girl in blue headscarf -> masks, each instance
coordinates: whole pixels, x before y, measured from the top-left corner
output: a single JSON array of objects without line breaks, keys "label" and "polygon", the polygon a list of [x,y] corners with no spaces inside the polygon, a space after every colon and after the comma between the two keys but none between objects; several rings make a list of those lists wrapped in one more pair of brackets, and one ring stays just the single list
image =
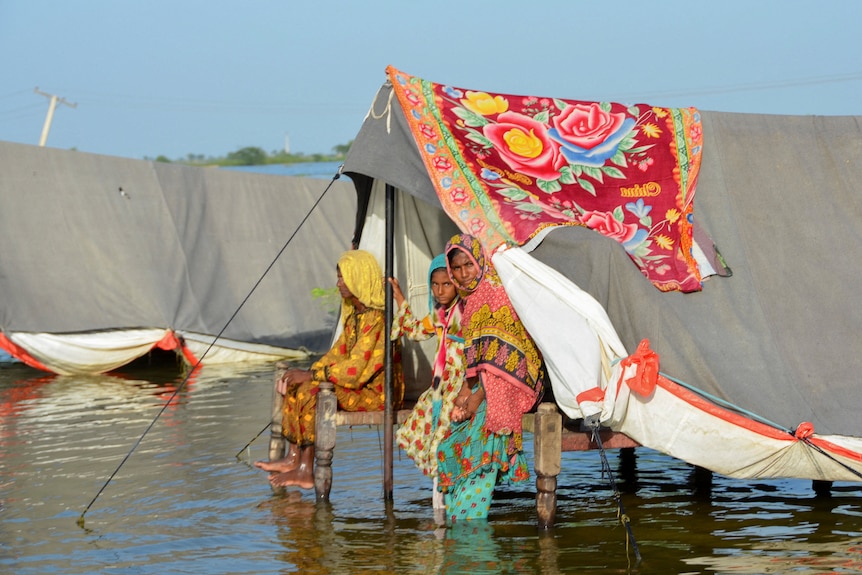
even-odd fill
[{"label": "girl in blue headscarf", "polygon": [[433,361],[433,374],[431,386],[420,395],[414,408],[408,418],[396,433],[396,440],[423,473],[433,479],[433,505],[435,509],[445,509],[443,495],[437,488],[437,450],[439,442],[448,432],[454,400],[462,386],[465,371],[464,348],[461,327],[461,318],[463,303],[448,273],[445,255],[441,254],[432,260],[429,271],[429,314],[421,320],[414,316],[395,278],[389,280],[393,288],[393,295],[398,306],[391,334],[393,340],[403,336],[414,341],[422,341],[437,335],[437,346]]}]

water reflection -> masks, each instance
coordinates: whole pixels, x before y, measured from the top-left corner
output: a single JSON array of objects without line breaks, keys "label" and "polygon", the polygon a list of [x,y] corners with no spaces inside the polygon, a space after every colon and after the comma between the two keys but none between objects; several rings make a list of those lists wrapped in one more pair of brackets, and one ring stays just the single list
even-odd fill
[{"label": "water reflection", "polygon": [[303,498],[299,491],[287,491],[283,496],[270,498],[259,506],[272,514],[277,531],[276,537],[285,550],[280,555],[280,559],[283,563],[295,566],[299,571],[313,575],[331,572],[331,560],[326,560],[327,550],[338,549],[331,526],[334,517],[330,504],[317,504],[313,501]]},{"label": "water reflection", "polygon": [[[446,529],[441,563],[438,572],[442,575],[465,573],[490,574],[510,571],[513,565],[502,565],[500,555],[500,549],[493,537],[493,526],[486,521],[480,521],[461,522]],[[523,567],[518,572],[524,572]]]},{"label": "water reflection", "polygon": [[747,573],[770,574],[779,573],[810,574],[839,573],[862,573],[862,538],[847,542],[837,543],[812,543],[792,541],[781,541],[756,544],[750,549],[721,549],[713,556],[687,559],[686,563],[692,566],[705,567],[713,571],[725,573]]},{"label": "water reflection", "polygon": [[[338,429],[331,504],[315,504],[313,493],[294,490],[273,494],[264,474],[246,463],[267,456],[266,433],[251,445],[238,462],[236,453],[267,424],[274,371],[272,365],[200,370],[176,393],[185,375],[175,368],[150,368],[97,377],[46,376],[24,366],[0,366],[0,573],[63,575],[103,572],[130,573],[464,573],[797,573],[852,572],[862,570],[862,485],[849,483],[832,485],[831,497],[818,497],[807,480],[738,481],[710,474],[646,449],[607,452],[643,561],[636,567],[597,453],[565,453],[559,481],[557,527],[544,533],[536,528],[534,484],[502,488],[495,497],[488,521],[441,530],[432,513],[430,484],[403,454],[395,455],[393,501],[383,501],[382,438],[378,428]],[[75,520],[158,414],[156,423],[88,512],[84,531]]]}]

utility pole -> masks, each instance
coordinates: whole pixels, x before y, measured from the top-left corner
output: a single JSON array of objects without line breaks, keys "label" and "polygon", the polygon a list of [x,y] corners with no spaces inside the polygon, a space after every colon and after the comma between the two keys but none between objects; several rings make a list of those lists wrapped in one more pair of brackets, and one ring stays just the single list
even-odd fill
[{"label": "utility pole", "polygon": [[59,103],[67,105],[72,108],[76,108],[77,104],[67,102],[64,98],[60,98],[56,95],[49,94],[42,92],[36,86],[34,92],[49,98],[49,108],[42,131],[39,143],[39,147],[44,147],[46,144],[56,106]]}]

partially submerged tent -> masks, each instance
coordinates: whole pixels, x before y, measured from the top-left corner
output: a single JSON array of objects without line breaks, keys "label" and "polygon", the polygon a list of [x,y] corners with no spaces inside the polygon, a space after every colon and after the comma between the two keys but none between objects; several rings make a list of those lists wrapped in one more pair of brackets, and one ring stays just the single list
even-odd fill
[{"label": "partially submerged tent", "polygon": [[0,347],[31,366],[57,373],[99,373],[115,369],[157,348],[177,350],[190,364],[290,358],[300,359],[329,348],[340,300],[334,292],[336,260],[349,246],[356,205],[349,181],[330,181],[176,165],[0,142]]},{"label": "partially submerged tent", "polygon": [[[357,242],[382,256],[384,187],[396,188],[395,270],[417,310],[427,303],[426,267],[454,231],[476,234],[487,248],[517,310],[546,357],[556,403],[572,419],[591,417],[646,446],[732,477],[783,477],[859,481],[862,477],[862,395],[859,391],[862,296],[858,262],[862,257],[862,131],[859,118],[738,114],[496,94],[433,83],[390,68],[346,159],[345,170],[358,188]],[[417,352],[414,373],[427,368]]]}]

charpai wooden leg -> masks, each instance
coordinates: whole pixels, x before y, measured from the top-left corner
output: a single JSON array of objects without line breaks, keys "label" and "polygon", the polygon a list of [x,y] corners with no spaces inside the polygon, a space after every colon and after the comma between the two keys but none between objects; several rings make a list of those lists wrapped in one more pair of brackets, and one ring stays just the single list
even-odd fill
[{"label": "charpai wooden leg", "polygon": [[562,418],[555,403],[543,403],[538,406],[535,416],[534,431],[534,450],[536,481],[536,502],[538,526],[543,529],[551,528],[555,522],[557,477],[561,469],[561,450]]},{"label": "charpai wooden leg", "polygon": [[332,482],[332,461],[336,436],[336,422],[337,400],[334,391],[334,385],[330,382],[321,382],[317,396],[315,427],[315,452],[314,485],[317,501],[329,501]]},{"label": "charpai wooden leg", "polygon": [[832,481],[820,480],[812,480],[812,487],[816,495],[816,496],[826,498],[831,497],[831,490],[833,483]]},{"label": "charpai wooden leg", "polygon": [[286,441],[283,435],[282,422],[282,418],[283,396],[278,392],[276,383],[289,366],[286,362],[278,362],[276,365],[276,371],[273,383],[271,423],[270,426],[269,461],[273,461],[284,457],[286,448]]}]

